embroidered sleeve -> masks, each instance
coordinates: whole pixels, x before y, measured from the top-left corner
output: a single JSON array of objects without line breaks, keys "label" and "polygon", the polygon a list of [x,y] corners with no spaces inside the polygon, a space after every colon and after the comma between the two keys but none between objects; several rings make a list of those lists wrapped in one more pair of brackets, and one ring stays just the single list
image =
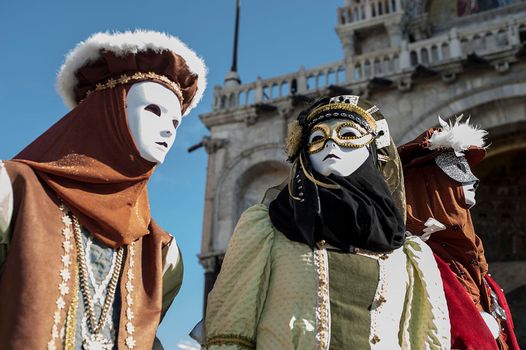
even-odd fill
[{"label": "embroidered sleeve", "polygon": [[183,263],[181,253],[174,237],[169,244],[163,248],[163,292],[162,305],[161,320],[163,319],[168,309],[181,288],[183,277]]},{"label": "embroidered sleeve", "polygon": [[13,193],[11,183],[3,162],[0,160],[0,268],[3,264],[7,255],[10,239],[10,230],[9,228],[13,211]]},{"label": "embroidered sleeve", "polygon": [[402,321],[401,344],[410,349],[426,349],[435,350],[449,349],[451,344],[449,314],[441,277],[437,265],[430,248],[419,237],[408,237],[403,248],[407,256],[407,267],[409,275],[409,283],[404,314]]},{"label": "embroidered sleeve", "polygon": [[256,331],[265,301],[270,275],[271,253],[274,236],[274,229],[268,218],[268,209],[262,204],[251,207],[243,213],[235,229],[227,250],[220,273],[212,290],[208,297],[208,301],[205,321],[206,327],[206,348],[210,350],[237,350],[256,349]]}]

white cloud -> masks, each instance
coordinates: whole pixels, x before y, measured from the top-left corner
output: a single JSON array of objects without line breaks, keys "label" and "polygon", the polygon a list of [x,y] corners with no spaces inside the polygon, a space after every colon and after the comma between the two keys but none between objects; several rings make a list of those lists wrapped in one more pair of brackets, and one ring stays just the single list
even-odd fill
[{"label": "white cloud", "polygon": [[198,350],[200,349],[200,345],[196,342],[192,340],[190,341],[184,340],[186,341],[181,341],[177,343],[177,349],[186,350]]}]

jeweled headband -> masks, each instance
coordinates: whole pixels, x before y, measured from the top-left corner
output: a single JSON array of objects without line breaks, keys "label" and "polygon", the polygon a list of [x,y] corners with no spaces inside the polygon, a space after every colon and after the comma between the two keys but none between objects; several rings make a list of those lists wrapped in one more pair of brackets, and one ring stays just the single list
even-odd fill
[{"label": "jeweled headband", "polygon": [[324,120],[329,119],[336,118],[349,119],[355,122],[372,134],[375,135],[376,131],[376,123],[374,119],[367,110],[352,104],[343,102],[338,102],[332,103],[315,108],[306,118],[307,128],[308,131],[316,124]]},{"label": "jeweled headband", "polygon": [[153,72],[149,72],[145,73],[141,72],[137,72],[130,75],[123,74],[117,78],[112,78],[108,79],[105,83],[97,83],[94,89],[89,90],[85,93],[85,97],[89,96],[92,92],[104,90],[109,88],[113,88],[119,85],[126,84],[131,82],[144,81],[150,80],[151,81],[155,81],[161,83],[166,86],[176,94],[182,106],[184,100],[182,92],[180,86],[176,83],[165,76],[157,74]]}]

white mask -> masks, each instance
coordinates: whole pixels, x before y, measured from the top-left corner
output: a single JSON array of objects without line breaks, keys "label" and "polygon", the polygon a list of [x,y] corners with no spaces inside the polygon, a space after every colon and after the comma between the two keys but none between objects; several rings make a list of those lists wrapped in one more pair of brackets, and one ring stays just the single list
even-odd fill
[{"label": "white mask", "polygon": [[127,94],[126,105],[127,118],[129,130],[141,157],[151,162],[159,164],[163,162],[167,153],[173,145],[176,135],[176,130],[182,119],[181,106],[180,102],[176,94],[166,87],[158,83],[148,81],[133,84]]},{"label": "white mask", "polygon": [[476,203],[475,195],[476,185],[477,181],[470,181],[472,182],[462,183],[463,194],[464,192],[465,204],[469,207],[467,208],[472,208]]},{"label": "white mask", "polygon": [[332,174],[344,177],[348,176],[355,172],[369,157],[369,151],[366,146],[358,147],[345,147],[345,138],[362,136],[364,130],[358,130],[358,127],[354,127],[342,124],[342,120],[334,119],[318,124],[323,128],[314,128],[309,137],[309,145],[316,144],[316,141],[322,142],[325,137],[325,142],[322,148],[314,146],[309,148],[316,150],[311,152],[309,156],[313,169],[325,176]]}]

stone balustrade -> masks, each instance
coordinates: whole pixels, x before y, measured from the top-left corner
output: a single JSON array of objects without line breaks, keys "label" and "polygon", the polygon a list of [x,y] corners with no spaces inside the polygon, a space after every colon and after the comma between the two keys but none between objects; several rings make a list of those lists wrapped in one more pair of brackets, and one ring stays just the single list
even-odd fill
[{"label": "stone balustrade", "polygon": [[247,106],[259,103],[267,103],[289,96],[293,92],[297,94],[307,94],[324,89],[331,85],[348,86],[357,83],[363,83],[375,77],[390,77],[411,71],[415,67],[419,65],[431,68],[440,65],[460,60],[473,53],[481,57],[508,50],[526,42],[526,17],[520,18],[497,20],[488,23],[485,28],[476,30],[468,28],[453,29],[448,32],[423,40],[411,43],[403,42],[402,47],[377,51],[355,56],[348,62],[340,61],[309,69],[302,68],[296,72],[268,79],[259,79],[254,82],[230,88],[216,87],[213,105],[213,110],[229,109]]},{"label": "stone balustrade", "polygon": [[338,24],[341,25],[360,22],[369,20],[373,18],[379,17],[400,11],[401,9],[401,0],[352,0],[350,5],[342,7],[337,9],[338,19]]}]

